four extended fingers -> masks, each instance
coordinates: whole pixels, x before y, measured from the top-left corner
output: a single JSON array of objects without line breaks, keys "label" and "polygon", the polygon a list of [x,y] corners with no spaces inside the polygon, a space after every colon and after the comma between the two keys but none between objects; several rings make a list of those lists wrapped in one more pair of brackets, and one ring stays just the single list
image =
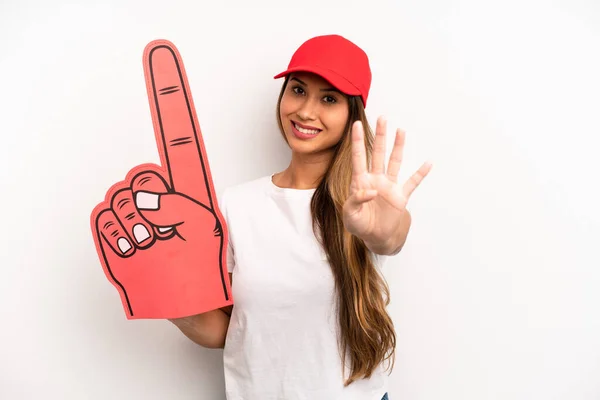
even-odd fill
[{"label": "four extended fingers", "polygon": [[[361,121],[354,121],[352,128],[352,156],[353,178],[356,178],[364,173],[368,172],[366,152],[364,144],[364,130]],[[386,117],[380,116],[377,121],[376,132],[372,157],[371,173],[375,174],[386,173],[384,160],[385,156],[385,145],[387,125]],[[396,183],[402,162],[405,143],[406,133],[401,129],[397,129],[393,148],[390,157],[387,170],[387,175],[389,179]],[[403,186],[403,195],[408,199],[430,171],[432,166],[430,162],[425,162],[409,179]]]}]

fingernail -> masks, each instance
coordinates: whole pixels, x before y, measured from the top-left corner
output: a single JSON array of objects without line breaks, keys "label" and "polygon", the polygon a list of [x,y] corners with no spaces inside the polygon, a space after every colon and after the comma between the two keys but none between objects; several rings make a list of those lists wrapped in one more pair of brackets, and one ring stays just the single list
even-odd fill
[{"label": "fingernail", "polygon": [[141,243],[149,238],[150,236],[149,232],[143,224],[138,224],[133,227],[133,229],[134,237],[138,243]]},{"label": "fingernail", "polygon": [[159,195],[154,193],[144,192],[136,192],[136,205],[139,209],[152,210],[157,210],[159,207]]},{"label": "fingernail", "polygon": [[131,249],[131,246],[128,240],[124,238],[119,238],[117,243],[119,248],[123,254],[124,254]]},{"label": "fingernail", "polygon": [[169,231],[173,228],[171,227],[158,227],[158,231],[161,233],[164,233]]}]

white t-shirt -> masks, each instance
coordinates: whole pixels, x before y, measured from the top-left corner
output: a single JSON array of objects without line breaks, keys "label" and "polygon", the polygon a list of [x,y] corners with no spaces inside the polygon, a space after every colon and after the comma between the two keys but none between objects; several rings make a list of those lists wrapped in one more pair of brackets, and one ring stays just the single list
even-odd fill
[{"label": "white t-shirt", "polygon": [[[380,400],[387,389],[388,372],[381,365],[369,379],[360,380],[345,388],[337,340],[338,324],[335,309],[334,279],[329,263],[312,230],[310,211],[310,201],[315,189],[302,190],[277,187],[270,175],[225,189],[221,199],[220,208],[225,217],[229,233],[228,270],[233,273],[232,289],[234,305],[224,350],[224,371],[227,400]],[[380,267],[386,257],[376,256],[376,262]]]}]

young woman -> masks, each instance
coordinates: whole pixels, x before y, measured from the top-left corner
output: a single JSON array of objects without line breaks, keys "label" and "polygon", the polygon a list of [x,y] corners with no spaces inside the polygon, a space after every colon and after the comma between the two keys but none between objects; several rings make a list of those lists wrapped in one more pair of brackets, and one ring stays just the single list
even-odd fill
[{"label": "young woman", "polygon": [[371,400],[387,399],[386,378],[392,367],[396,341],[393,323],[386,310],[389,292],[380,270],[386,256],[397,254],[405,242],[412,220],[406,207],[409,197],[432,167],[427,162],[402,186],[397,183],[404,143],[404,133],[398,129],[389,163],[385,166],[386,120],[379,117],[374,138],[364,112],[371,83],[371,74],[368,57],[358,46],[337,34],[311,38],[298,48],[285,71],[275,77],[284,79],[277,106],[277,117],[281,134],[291,149],[291,162],[285,170],[225,189],[219,205],[229,230],[228,264],[235,307],[171,321],[190,339],[205,347],[223,348],[227,399],[232,400],[350,399]]}]

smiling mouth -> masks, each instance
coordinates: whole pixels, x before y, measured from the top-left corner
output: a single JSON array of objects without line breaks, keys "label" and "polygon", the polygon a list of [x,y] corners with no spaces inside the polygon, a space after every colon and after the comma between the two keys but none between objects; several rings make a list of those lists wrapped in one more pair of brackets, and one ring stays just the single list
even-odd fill
[{"label": "smiling mouth", "polygon": [[309,129],[301,127],[296,123],[293,120],[292,123],[293,127],[301,133],[308,135],[317,135],[317,134],[322,131],[319,129]]}]

